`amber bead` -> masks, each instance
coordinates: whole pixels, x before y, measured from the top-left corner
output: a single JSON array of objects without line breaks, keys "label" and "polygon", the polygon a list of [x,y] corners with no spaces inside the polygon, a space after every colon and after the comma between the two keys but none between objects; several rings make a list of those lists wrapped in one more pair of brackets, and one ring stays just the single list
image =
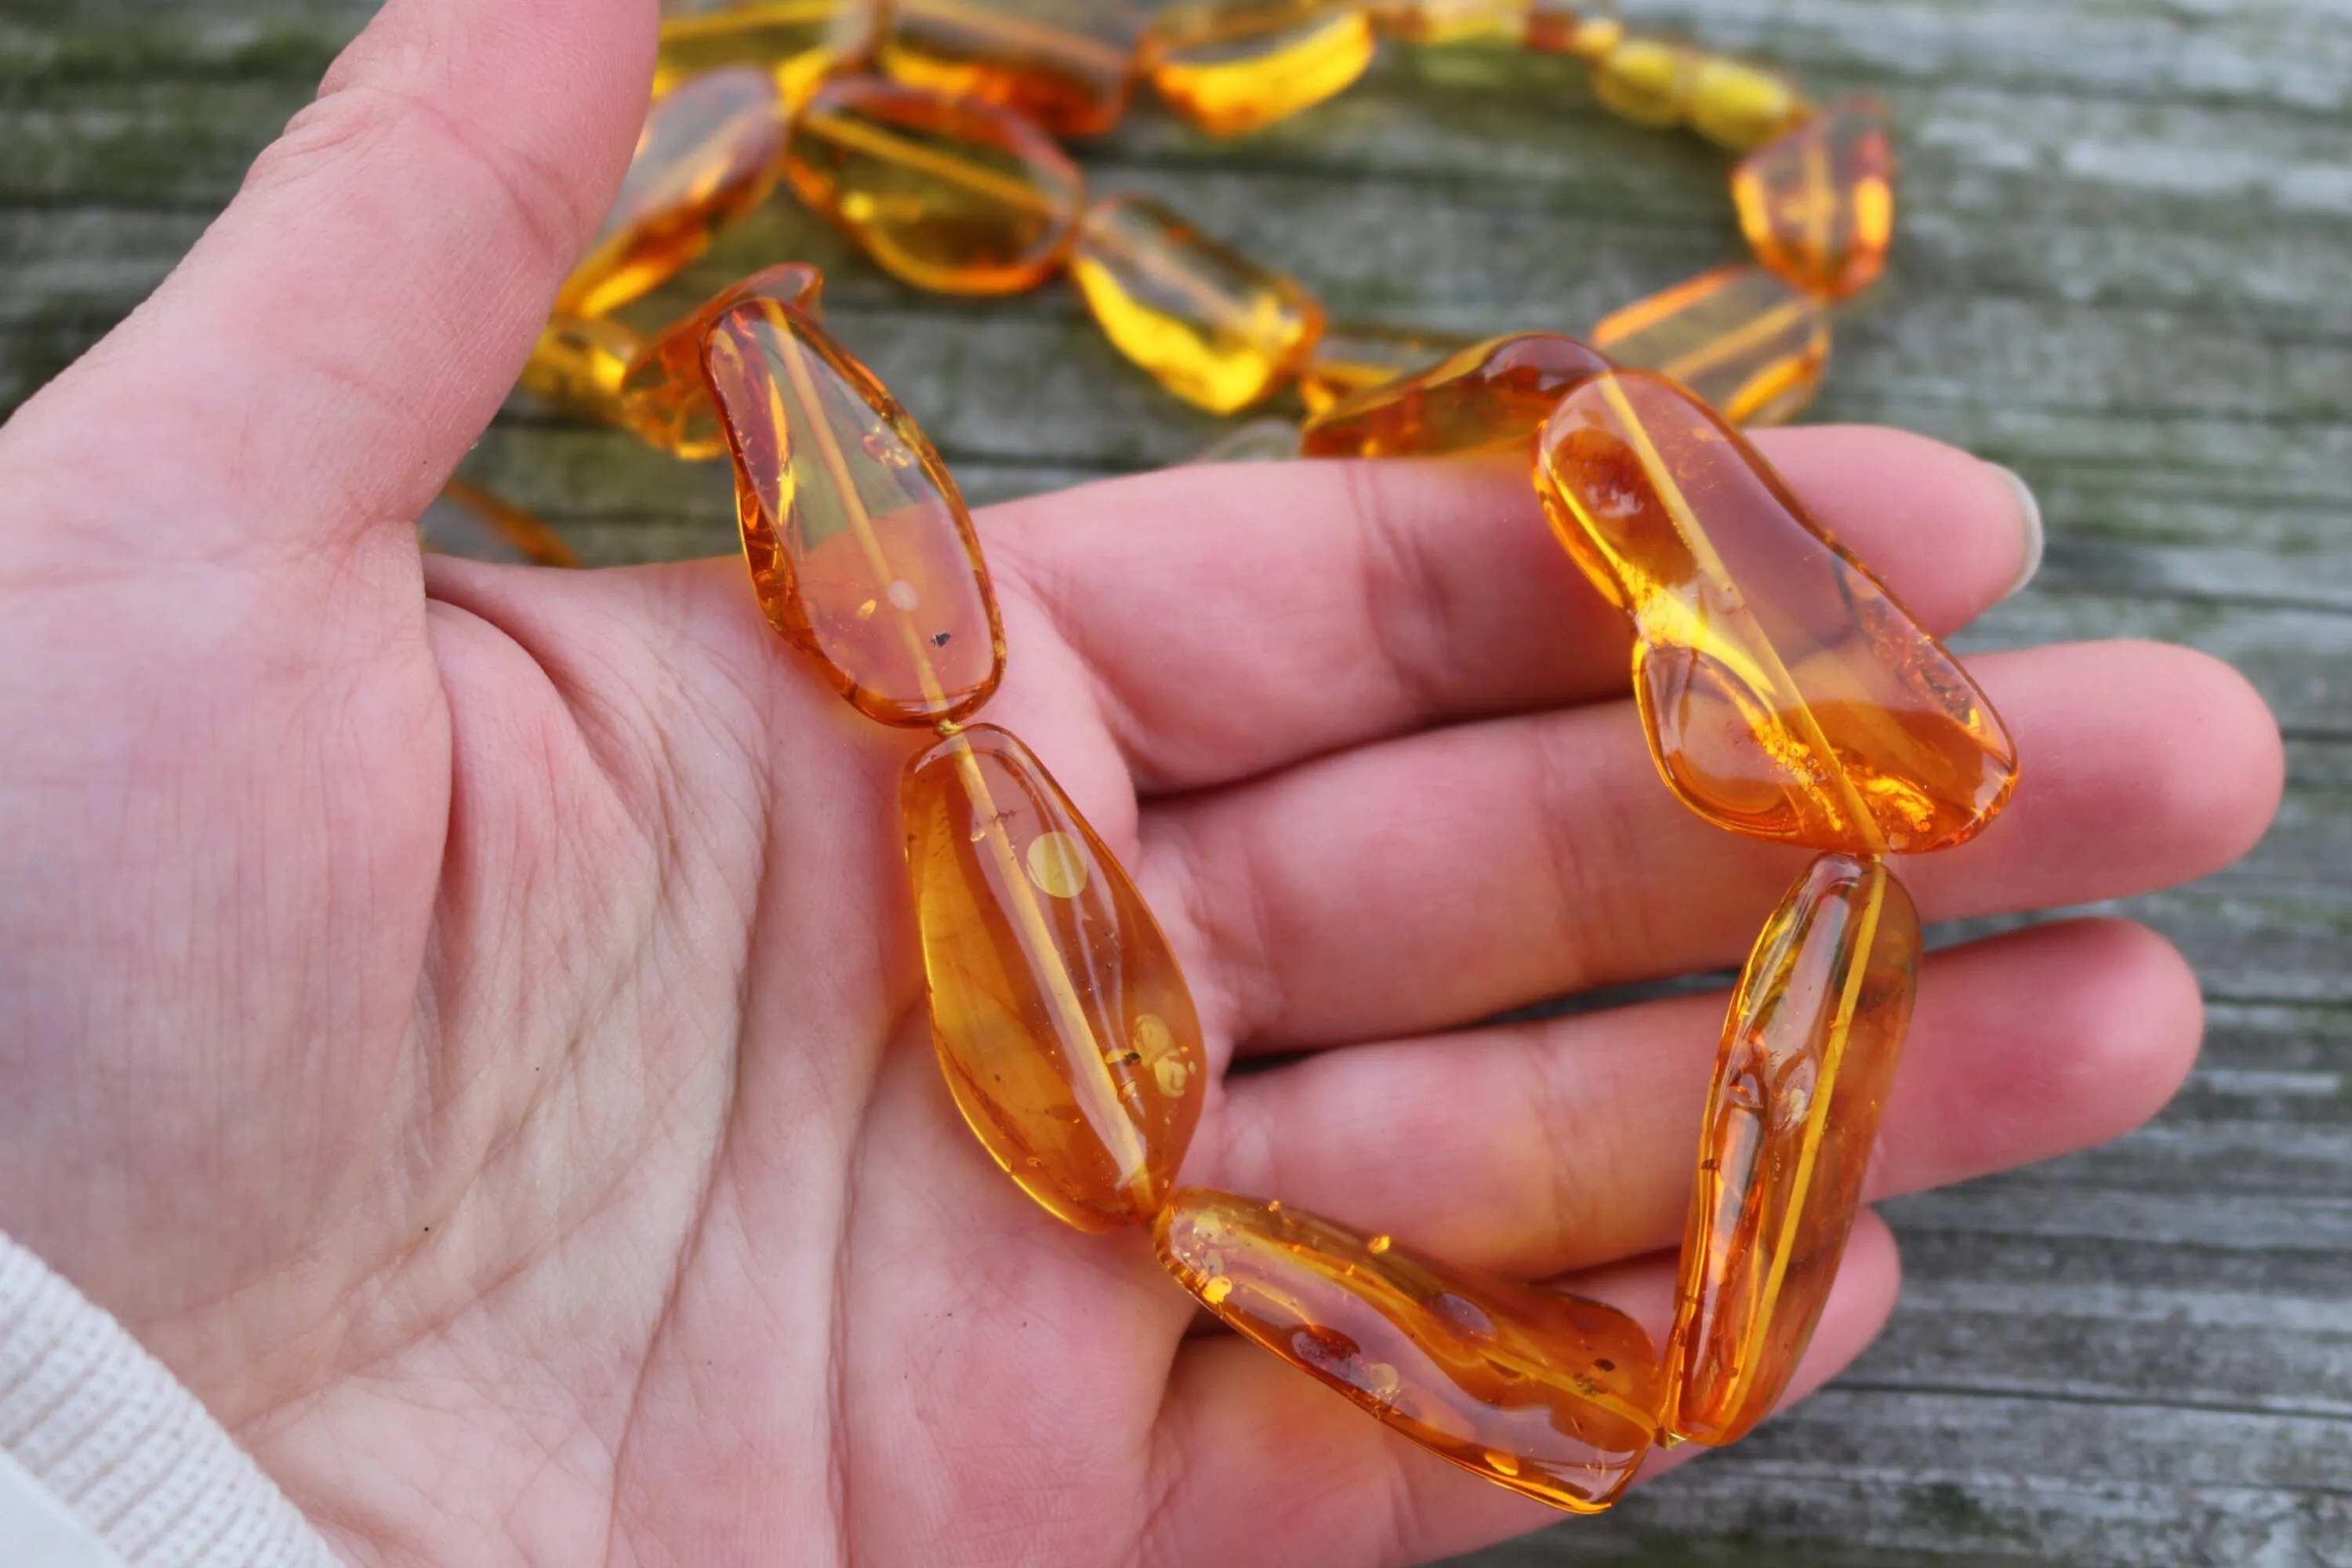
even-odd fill
[{"label": "amber bead", "polygon": [[1484,1478],[1566,1510],[1597,1512],[1621,1494],[1653,1442],[1661,1380],[1655,1353],[1641,1326],[1606,1304],[1513,1286],[1287,1207],[1208,1191],[1179,1190],[1154,1225],[1162,1264],[1230,1328],[1318,1379],[1414,1442]]},{"label": "amber bead", "polygon": [[1360,77],[1376,54],[1377,39],[1368,13],[1347,0],[1182,0],[1154,14],[1144,43],[1145,69],[1162,98],[1182,117],[1212,135],[1243,134],[1289,116],[1343,91]]},{"label": "amber bead", "polygon": [[1376,26],[1383,33],[1418,46],[1440,46],[1466,42],[1515,41],[1525,37],[1530,16],[1530,0],[1377,0],[1368,7]]},{"label": "amber bead", "polygon": [[977,100],[958,100],[873,79],[843,79],[822,88],[794,121],[786,153],[787,175],[799,196],[847,231],[885,269],[922,289],[958,294],[1000,295],[1033,288],[1057,271],[1073,240],[1085,202],[1081,172],[1051,139],[1017,114]]},{"label": "amber bead", "polygon": [[864,58],[872,47],[881,12],[880,0],[666,0],[655,86],[656,95],[670,91],[681,82],[724,66],[752,66],[770,73],[787,108],[798,107],[826,77]]},{"label": "amber bead", "polygon": [[1815,860],[1798,879],[1755,944],[1729,1012],[1702,1129],[1697,1175],[1681,1262],[1676,1321],[1667,1354],[1666,1428],[1677,1437],[1713,1445],[1736,1441],[1772,1409],[1801,1359],[1837,1274],[1911,1011],[1921,945],[1920,922],[1909,896],[1883,862],[1832,854]]},{"label": "amber bead", "polygon": [[1123,0],[896,0],[877,63],[896,81],[952,96],[980,99],[1023,113],[1051,132],[1070,137],[1099,134],[1117,123],[1130,102],[1139,63],[1144,17]]},{"label": "amber bead", "polygon": [[743,546],[760,603],[777,630],[820,662],[829,680],[861,711],[883,723],[920,727],[961,719],[984,702],[1002,677],[1003,648],[998,613],[969,513],[930,443],[873,375],[806,317],[771,299],[738,304],[719,317],[706,342],[705,369],[734,460]]},{"label": "amber bead", "polygon": [[488,562],[572,568],[581,564],[572,549],[543,522],[473,485],[451,479],[416,524],[420,545],[427,552]]},{"label": "amber bead", "polygon": [[1806,118],[1811,110],[1800,92],[1785,78],[1757,65],[1726,57],[1709,56],[1700,59],[1691,84],[1688,117],[1693,128],[1719,144],[1741,153],[1773,140]]},{"label": "amber bead", "polygon": [[1687,118],[1704,55],[1688,46],[1639,36],[1626,36],[1594,58],[1592,79],[1595,94],[1605,106],[1623,119],[1664,128],[1681,124]]},{"label": "amber bead", "polygon": [[1605,317],[1592,331],[1591,342],[1625,365],[1656,371],[1685,384],[1738,425],[1759,426],[1785,423],[1810,404],[1826,370],[1831,348],[1830,319],[1821,301],[1759,268],[1742,265],[1715,269]]},{"label": "amber bead", "polygon": [[1539,437],[1538,487],[1560,540],[1599,591],[1630,614],[1636,635],[1633,683],[1655,760],[1664,778],[1691,809],[1720,826],[1758,837],[1853,854],[1917,853],[1948,848],[1974,837],[2009,801],[2016,778],[2015,751],[1998,716],[1959,664],[1848,553],[1822,531],[1773,469],[1724,418],[1671,381],[1628,370],[1599,376],[1569,393]]},{"label": "amber bead", "polygon": [[1302,455],[1318,458],[1429,456],[1528,442],[1570,388],[1611,368],[1609,360],[1588,346],[1556,333],[1528,332],[1496,338],[1462,350],[1420,374],[1359,395],[1309,419],[1301,432]]},{"label": "amber bead", "polygon": [[628,363],[617,391],[621,421],[649,444],[681,458],[698,460],[725,456],[728,444],[712,405],[704,369],[704,342],[719,317],[737,305],[754,300],[772,300],[820,324],[822,276],[816,267],[789,262],[762,270],[725,289],[684,320],[665,330]]},{"label": "amber bead", "polygon": [[1114,345],[1183,399],[1214,413],[1232,413],[1262,400],[1297,371],[1322,333],[1323,310],[1296,280],[1256,263],[1196,231],[1176,213],[1148,197],[1120,196],[1097,204],[1086,215],[1070,268],[1097,320]]},{"label": "amber bead", "polygon": [[547,322],[519,380],[525,389],[565,409],[605,420],[619,419],[621,387],[629,365],[641,350],[640,337],[625,325],[609,319],[557,313]]},{"label": "amber bead", "polygon": [[1299,395],[1310,414],[1319,414],[1345,399],[1422,372],[1478,341],[1463,335],[1373,324],[1336,323],[1326,328],[1298,374]]},{"label": "amber bead", "polygon": [[1882,274],[1893,235],[1895,157],[1885,109],[1872,100],[1851,100],[1837,103],[1782,138],[1752,153],[1735,168],[1731,184],[1741,226],[1759,261],[1800,289],[1832,299],[1844,299],[1869,288]]},{"label": "amber bead", "polygon": [[948,737],[909,764],[901,792],[908,858],[940,1062],[960,1110],[989,1152],[1038,1203],[1072,1226],[1093,1231],[1149,1220],[1165,1201],[1191,1139],[1206,1089],[1206,1061],[1194,1005],[1169,944],[1131,880],[1034,756],[1009,732],[979,724]]},{"label": "amber bead", "polygon": [[1573,55],[1593,60],[1606,55],[1625,37],[1625,27],[1607,0],[1531,0],[1522,37],[1526,47],[1541,52]]},{"label": "amber bead", "polygon": [[557,311],[583,315],[603,315],[658,286],[707,250],[715,233],[758,204],[773,186],[775,164],[785,138],[781,102],[772,79],[762,71],[737,67],[700,76],[653,104],[616,201],[598,237],[557,298]]}]

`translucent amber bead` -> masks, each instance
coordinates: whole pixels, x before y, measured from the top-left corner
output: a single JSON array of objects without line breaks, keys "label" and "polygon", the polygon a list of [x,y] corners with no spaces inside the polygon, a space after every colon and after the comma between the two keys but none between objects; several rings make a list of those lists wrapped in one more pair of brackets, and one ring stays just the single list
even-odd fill
[{"label": "translucent amber bead", "polygon": [[822,274],[807,264],[788,263],[762,270],[719,293],[688,317],[664,331],[628,363],[617,391],[621,421],[649,444],[684,458],[698,460],[725,456],[728,443],[712,405],[704,371],[704,342],[719,318],[737,305],[754,300],[772,300],[812,321],[821,322]]},{"label": "translucent amber bead", "polygon": [[1335,324],[1325,329],[1298,375],[1299,395],[1310,414],[1318,414],[1349,397],[1420,373],[1478,341],[1462,335],[1371,324]]},{"label": "translucent amber bead", "polygon": [[478,488],[453,479],[416,522],[420,544],[427,552],[488,562],[572,568],[581,564],[573,552],[548,525]]},{"label": "translucent amber bead", "polygon": [[1107,132],[1122,117],[1133,94],[1143,27],[1141,13],[1120,0],[897,0],[878,57],[885,73],[905,84],[958,97],[976,98],[1021,112],[1056,135],[1083,136]]},{"label": "translucent amber bead", "polygon": [[1418,375],[1381,386],[1330,407],[1307,422],[1301,436],[1302,455],[1314,458],[1429,456],[1526,442],[1540,428],[1569,389],[1610,368],[1610,360],[1583,344],[1554,333],[1528,332],[1498,338],[1464,349]]},{"label": "translucent amber bead", "polygon": [[1822,531],[1768,464],[1722,417],[1674,383],[1639,371],[1605,374],[1570,392],[1539,437],[1538,486],[1556,532],[1595,587],[1631,616],[1636,635],[1633,683],[1654,757],[1666,781],[1690,808],[1717,826],[1754,837],[1853,854],[1918,853],[1951,847],[1977,835],[2008,802],[2017,778],[2014,748],[1997,714],[1964,670],[1853,558]]},{"label": "translucent amber bead", "polygon": [[831,682],[860,710],[882,723],[923,727],[968,716],[991,696],[1003,673],[1003,647],[997,609],[969,515],[950,475],[923,435],[871,374],[804,316],[764,298],[737,305],[719,317],[706,343],[706,372],[733,458],[744,551],[761,607],[780,633],[820,662]]},{"label": "translucent amber bead", "polygon": [[1177,1192],[1155,1223],[1155,1240],[1165,1268],[1235,1331],[1323,1382],[1402,1435],[1475,1474],[1566,1510],[1596,1513],[1621,1494],[1653,1442],[1660,1378],[1654,1350],[1638,1323],[1602,1303],[1530,1290],[1451,1266],[1282,1205],[1190,1188]]},{"label": "translucent amber bead", "polygon": [[1376,26],[1386,34],[1419,46],[1441,46],[1464,42],[1514,41],[1525,36],[1530,14],[1530,0],[1387,0],[1368,6]]},{"label": "translucent amber bead", "polygon": [[619,417],[621,384],[631,362],[641,350],[638,335],[624,324],[606,319],[558,313],[548,321],[520,379],[524,389],[568,410],[609,421]]},{"label": "translucent amber bead", "polygon": [[1138,889],[1034,755],[1011,733],[980,724],[946,739],[908,765],[902,798],[907,849],[940,1061],[960,1110],[993,1157],[1042,1205],[1074,1226],[1097,1231],[1149,1220],[1165,1200],[1190,1142],[1205,1092],[1206,1061],[1193,1005],[1177,963]]},{"label": "translucent amber bead", "polygon": [[1801,94],[1781,76],[1756,65],[1725,57],[1711,56],[1700,60],[1692,82],[1688,116],[1693,129],[1733,151],[1747,151],[1782,134],[1811,112]]},{"label": "translucent amber bead", "polygon": [[1756,943],[1730,1009],[1702,1130],[1697,1177],[1681,1265],[1677,1318],[1667,1356],[1666,1427],[1678,1437],[1714,1445],[1736,1441],[1772,1409],[1803,1355],[1837,1273],[1911,1011],[1922,933],[1910,897],[1881,862],[1832,854],[1816,860],[1798,879]]},{"label": "translucent amber bead", "polygon": [[788,177],[799,196],[843,227],[885,268],[919,288],[957,294],[1002,294],[1031,289],[1057,271],[1072,242],[1084,205],[1084,181],[1077,168],[1052,140],[1017,114],[975,100],[958,100],[870,79],[845,79],[822,88],[794,121],[786,156]]},{"label": "translucent amber bead", "polygon": [[1605,106],[1622,118],[1644,124],[1664,127],[1680,125],[1688,116],[1704,56],[1687,46],[1639,37],[1623,37],[1594,58],[1592,79],[1595,94]]},{"label": "translucent amber bead", "polygon": [[864,58],[872,47],[880,16],[879,0],[666,0],[654,91],[658,95],[699,74],[723,67],[747,65],[770,72],[787,108],[797,108],[826,77]]},{"label": "translucent amber bead", "polygon": [[1183,399],[1215,413],[1233,413],[1265,398],[1297,370],[1323,331],[1324,312],[1296,280],[1261,266],[1198,232],[1172,210],[1145,197],[1123,196],[1098,203],[1087,213],[1070,268],[1093,313],[1113,344]]},{"label": "translucent amber bead", "polygon": [[773,186],[774,167],[785,136],[781,103],[772,79],[761,71],[738,67],[700,76],[653,104],[616,202],[599,236],[558,297],[558,312],[592,316],[606,313],[660,285],[709,248],[714,233],[757,205]]},{"label": "translucent amber bead", "polygon": [[1844,299],[1869,288],[1882,274],[1893,235],[1895,156],[1885,108],[1872,100],[1843,100],[1741,162],[1733,173],[1732,188],[1743,231],[1758,260],[1796,288],[1831,299]]},{"label": "translucent amber bead", "polygon": [[1828,314],[1819,300],[1755,266],[1737,266],[1717,269],[1616,311],[1594,326],[1592,343],[1623,364],[1657,371],[1688,386],[1737,424],[1758,427],[1783,423],[1803,410],[1817,392],[1830,357],[1831,333]]},{"label": "translucent amber bead", "polygon": [[1594,60],[1607,55],[1625,37],[1625,29],[1612,5],[1589,0],[1531,0],[1522,40],[1526,47],[1541,52],[1574,55]]},{"label": "translucent amber bead", "polygon": [[1213,135],[1238,135],[1279,121],[1341,92],[1360,77],[1374,57],[1378,43],[1368,14],[1348,0],[1183,0],[1153,15],[1144,49],[1145,69],[1162,98],[1183,118]]}]

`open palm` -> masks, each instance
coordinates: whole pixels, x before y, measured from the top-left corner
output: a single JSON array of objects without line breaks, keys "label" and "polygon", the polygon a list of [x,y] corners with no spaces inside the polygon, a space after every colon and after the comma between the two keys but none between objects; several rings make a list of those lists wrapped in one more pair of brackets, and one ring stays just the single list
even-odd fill
[{"label": "open palm", "polygon": [[[1371,1563],[1443,1555],[1548,1517],[1413,1450],[1257,1351],[1196,1327],[1139,1236],[1079,1237],[1030,1207],[961,1129],[932,1064],[896,825],[897,770],[922,739],[859,720],[767,631],[734,562],[578,574],[419,560],[409,524],[488,419],[625,159],[650,57],[652,0],[394,0],[157,299],[0,431],[0,1218],[164,1357],[352,1560],[365,1563]],[[1517,1026],[1460,1027],[1547,995],[1734,963],[1798,860],[1704,827],[1657,785],[1624,694],[1624,633],[1562,560],[1508,463],[1199,469],[1090,488],[982,516],[1006,617],[1012,674],[988,716],[1024,735],[1138,876],[1194,981],[1215,1064],[1265,1060],[1213,1086],[1187,1180],[1286,1199],[1521,1278],[1585,1271],[1655,1323],[1722,1003],[1696,996]],[[2177,649],[2101,645],[1979,660],[2027,761],[2017,805],[1986,838],[1912,875],[1931,919],[2072,903],[2176,882],[2237,855],[2267,822],[2280,774],[2268,716],[2227,669]],[[1935,956],[1874,1174],[1880,1194],[1950,1181],[2112,1136],[2162,1102],[2195,1048],[2196,987],[2161,940],[2120,922],[2070,922]],[[1966,621],[2015,575],[2021,531],[2008,491],[1972,458],[1894,433],[1822,430],[1768,443],[1799,490],[1935,626]],[[1895,1289],[1891,1240],[1864,1224],[1801,1383],[1818,1384],[1868,1340]]]}]

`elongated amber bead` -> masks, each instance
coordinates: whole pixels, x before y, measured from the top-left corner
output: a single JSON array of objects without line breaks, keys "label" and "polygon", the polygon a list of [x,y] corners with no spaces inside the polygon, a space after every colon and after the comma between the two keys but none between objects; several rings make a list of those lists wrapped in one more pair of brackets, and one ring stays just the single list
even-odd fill
[{"label": "elongated amber bead", "polygon": [[1084,180],[1078,169],[1053,141],[1017,114],[975,100],[957,100],[872,79],[843,79],[820,89],[793,123],[785,162],[793,188],[809,205],[834,220],[888,271],[922,289],[956,294],[1000,295],[1033,288],[1058,270],[1075,237],[1084,204]]},{"label": "elongated amber bead", "polygon": [[773,188],[775,162],[785,140],[782,107],[774,84],[763,71],[737,67],[706,73],[654,103],[614,207],[598,237],[559,295],[556,311],[588,316],[604,314],[657,287],[707,250],[715,233],[758,204]]},{"label": "elongated amber bead", "polygon": [[665,330],[628,363],[616,390],[621,422],[649,444],[683,458],[698,460],[726,456],[728,443],[712,404],[704,370],[704,343],[719,317],[739,304],[756,300],[771,300],[821,325],[822,275],[814,266],[788,262],[758,272],[717,295],[687,318]]},{"label": "elongated amber bead", "polygon": [[1827,367],[1831,347],[1829,318],[1820,300],[1757,267],[1742,265],[1716,269],[1620,310],[1595,325],[1592,343],[1623,364],[1656,371],[1688,386],[1737,424],[1758,427],[1783,423],[1811,404]]},{"label": "elongated amber bead", "polygon": [[1771,141],[1808,117],[1811,110],[1803,97],[1785,78],[1762,67],[1724,56],[1706,56],[1698,63],[1691,84],[1688,115],[1692,127],[1717,143],[1742,153]]},{"label": "elongated amber bead", "polygon": [[1625,37],[1625,29],[1612,5],[1601,0],[1531,0],[1522,37],[1525,47],[1540,52],[1579,56],[1591,60],[1604,57]]},{"label": "elongated amber bead", "polygon": [[1107,132],[1121,118],[1130,101],[1139,65],[1144,18],[1123,0],[896,0],[877,60],[885,73],[901,83],[957,97],[975,98],[1020,112],[1057,136],[1087,136]]},{"label": "elongated amber bead", "polygon": [[452,479],[416,522],[420,545],[426,552],[494,563],[572,568],[581,564],[572,549],[547,524],[475,486]]},{"label": "elongated amber bead", "polygon": [[873,47],[881,12],[880,0],[666,0],[654,91],[663,95],[695,76],[727,66],[752,66],[771,73],[786,108],[798,108],[825,78],[865,58]]},{"label": "elongated amber bead", "polygon": [[1296,280],[1262,266],[1193,229],[1181,216],[1148,197],[1121,196],[1097,203],[1086,215],[1070,268],[1091,310],[1111,342],[1182,399],[1215,413],[1233,413],[1262,400],[1296,372],[1322,333],[1323,310]]},{"label": "elongated amber bead", "polygon": [[1570,1512],[1599,1512],[1620,1495],[1653,1443],[1659,1387],[1657,1356],[1641,1326],[1604,1303],[1524,1289],[1285,1206],[1194,1188],[1178,1191],[1154,1225],[1162,1264],[1229,1327],[1331,1387],[1415,1443],[1486,1479]]},{"label": "elongated amber bead", "polygon": [[1525,37],[1531,12],[1530,0],[1377,0],[1368,7],[1375,26],[1383,33],[1418,46],[1428,47],[1469,42],[1515,42]]},{"label": "elongated amber bead", "polygon": [[1205,1056],[1191,994],[1163,935],[1131,880],[1034,756],[1012,734],[984,723],[950,736],[909,764],[901,793],[908,856],[940,1062],[960,1110],[992,1155],[1042,1205],[1074,1226],[1097,1231],[1149,1220],[1167,1197],[1195,1127],[1205,1091]]},{"label": "elongated amber bead", "polygon": [[622,323],[607,319],[558,313],[548,321],[520,379],[523,388],[569,411],[609,421],[620,418],[620,389],[629,365],[641,349],[639,335]]},{"label": "elongated amber bead", "polygon": [[1593,58],[1592,82],[1596,97],[1614,113],[1638,123],[1662,127],[1678,126],[1688,117],[1704,55],[1685,45],[1638,36],[1623,36]]},{"label": "elongated amber bead", "polygon": [[1570,388],[1611,368],[1610,360],[1586,345],[1555,333],[1528,332],[1497,338],[1461,350],[1420,374],[1362,393],[1309,419],[1301,432],[1302,454],[1317,458],[1428,456],[1528,442]]},{"label": "elongated amber bead", "polygon": [[1832,854],[1817,859],[1799,877],[1756,943],[1730,1008],[1702,1130],[1697,1177],[1682,1258],[1676,1319],[1667,1354],[1666,1429],[1678,1437],[1717,1446],[1738,1439],[1772,1409],[1801,1359],[1834,1282],[1911,1012],[1921,945],[1920,923],[1909,896],[1883,862]]},{"label": "elongated amber bead", "polygon": [[804,315],[764,297],[740,303],[719,317],[706,341],[705,369],[733,458],[743,545],[761,608],[782,635],[818,661],[830,682],[864,713],[882,723],[919,727],[962,719],[986,700],[1002,677],[1003,647],[997,608],[969,514],[943,464],[921,432],[872,374]]},{"label": "elongated amber bead", "polygon": [[1182,0],[1154,14],[1144,44],[1145,70],[1162,98],[1182,117],[1211,135],[1231,136],[1260,129],[1340,93],[1360,77],[1376,54],[1377,39],[1368,14],[1349,0]]},{"label": "elongated amber bead", "polygon": [[1851,297],[1874,284],[1882,274],[1893,235],[1895,157],[1886,109],[1873,100],[1856,99],[1839,102],[1776,142],[1758,149],[1736,166],[1731,184],[1741,226],[1759,261],[1799,289],[1834,300]]},{"label": "elongated amber bead", "polygon": [[1538,488],[1559,538],[1598,590],[1630,615],[1636,635],[1633,683],[1654,755],[1669,785],[1700,816],[1735,832],[1847,854],[1919,853],[1948,848],[1976,836],[2007,804],[2017,778],[2014,746],[1988,700],[1957,661],[1853,557],[1824,533],[1763,458],[1720,416],[1671,381],[1626,370],[1595,377],[1568,394],[1538,438]]},{"label": "elongated amber bead", "polygon": [[1345,399],[1419,374],[1478,341],[1464,335],[1375,324],[1339,323],[1326,327],[1298,375],[1298,391],[1310,414],[1319,414]]}]

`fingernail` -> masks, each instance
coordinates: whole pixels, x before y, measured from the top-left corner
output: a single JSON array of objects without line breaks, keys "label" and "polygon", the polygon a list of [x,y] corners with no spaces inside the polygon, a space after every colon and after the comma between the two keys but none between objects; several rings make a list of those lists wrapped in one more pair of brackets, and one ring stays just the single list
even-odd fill
[{"label": "fingernail", "polygon": [[2017,473],[2005,466],[1987,461],[1986,466],[2005,481],[2016,500],[2023,539],[2021,565],[2017,576],[2001,597],[2011,597],[2030,584],[2042,566],[2046,546],[2046,536],[2041,506],[2031,486]]}]

